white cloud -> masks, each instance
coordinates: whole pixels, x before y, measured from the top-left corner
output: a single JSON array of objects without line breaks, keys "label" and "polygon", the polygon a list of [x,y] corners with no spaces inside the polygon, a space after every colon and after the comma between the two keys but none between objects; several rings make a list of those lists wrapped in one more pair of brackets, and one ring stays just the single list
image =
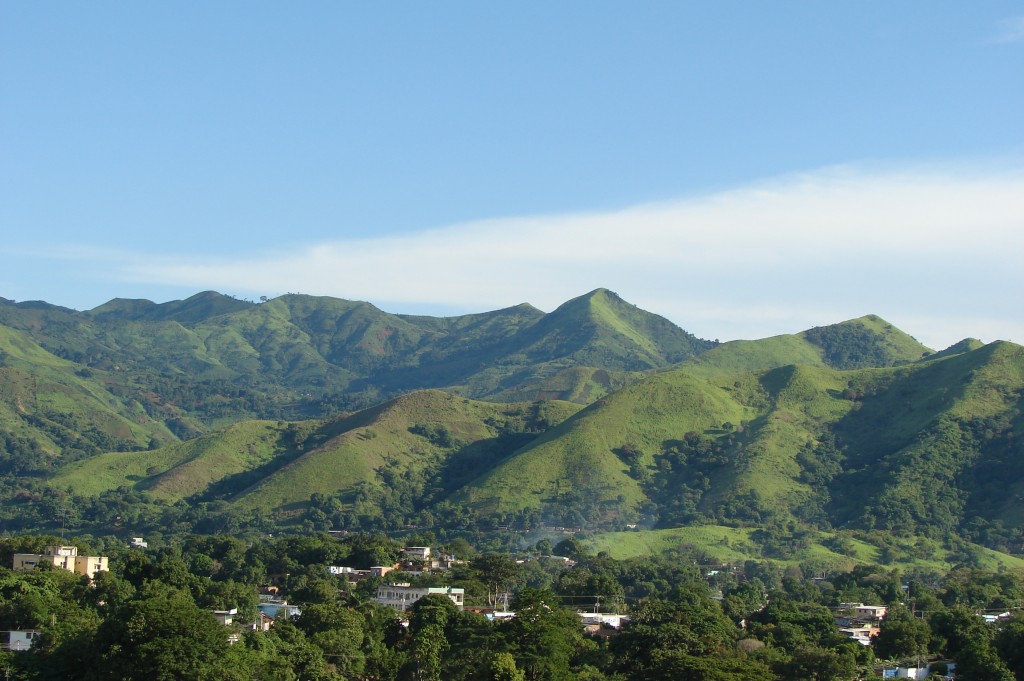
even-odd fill
[{"label": "white cloud", "polygon": [[1024,16],[1017,16],[1004,19],[1000,21],[997,31],[991,42],[1004,44],[1024,41]]},{"label": "white cloud", "polygon": [[833,168],[673,202],[637,206],[613,212],[490,219],[398,236],[343,241],[291,248],[284,242],[278,252],[217,258],[177,257],[136,257],[121,273],[134,281],[271,296],[289,291],[367,300],[398,313],[406,306],[443,305],[476,312],[529,301],[545,310],[601,285],[610,288],[641,307],[663,315],[699,335],[723,339],[772,335],[876,312],[936,348],[972,334],[1024,338],[1019,292],[1024,289],[1020,263],[1024,250],[1024,173],[1017,170],[934,171]]}]

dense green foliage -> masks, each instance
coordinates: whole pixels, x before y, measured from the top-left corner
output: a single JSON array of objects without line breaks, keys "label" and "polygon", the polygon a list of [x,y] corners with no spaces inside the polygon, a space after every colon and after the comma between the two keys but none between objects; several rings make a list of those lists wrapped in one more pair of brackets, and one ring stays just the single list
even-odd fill
[{"label": "dense green foliage", "polygon": [[[575,566],[530,555],[483,554],[445,575],[414,578],[413,583],[440,583],[464,588],[470,605],[484,606],[495,587],[512,590],[512,618],[492,621],[471,611],[460,612],[445,596],[431,595],[415,603],[402,626],[398,613],[369,601],[381,578],[351,583],[326,571],[331,564],[361,567],[393,560],[400,545],[382,536],[352,535],[339,539],[322,536],[296,536],[247,542],[224,536],[181,536],[150,550],[131,549],[113,536],[72,541],[83,551],[110,554],[112,572],[99,574],[94,582],[59,569],[14,572],[0,567],[0,630],[34,629],[40,633],[30,652],[0,652],[0,671],[13,679],[253,679],[413,681],[423,679],[462,681],[528,680],[652,681],[669,678],[744,681],[847,680],[877,678],[882,667],[939,659],[956,661],[961,678],[1023,679],[1021,649],[1024,622],[1018,610],[1024,591],[1024,573],[995,573],[963,567],[948,574],[917,572],[904,574],[875,567],[806,578],[798,567],[783,571],[773,564],[749,562],[710,573],[681,553],[623,561],[587,553],[578,543],[564,542],[579,558]],[[837,621],[850,599],[891,607],[871,648],[851,641],[839,631]],[[302,608],[295,620],[278,619],[267,631],[253,630],[257,589],[273,583],[282,597]],[[579,614],[599,609],[628,616],[621,629],[585,629]],[[0,539],[0,559],[57,541],[56,537],[17,537]],[[987,625],[978,610],[1016,611],[1016,616]],[[210,611],[237,608],[236,625],[221,626]],[[386,580],[411,579],[398,572]]]},{"label": "dense green foliage", "polygon": [[[475,397],[531,400],[539,390],[588,402],[628,380],[628,373],[658,368],[690,358],[715,345],[690,335],[664,319],[631,306],[609,291],[600,289],[568,303],[547,315],[527,305],[486,313],[447,318],[391,315],[365,303],[291,294],[257,304],[209,292],[159,305],[146,301],[114,300],[87,313],[40,303],[18,303],[0,298],[0,366],[14,372],[4,380],[17,392],[21,369],[36,374],[45,365],[49,379],[93,402],[90,409],[110,411],[131,422],[143,413],[154,422],[153,435],[179,437],[229,419],[311,417],[367,406],[393,395],[429,387],[445,388]],[[12,414],[34,415],[42,420],[54,412],[30,407],[35,400],[14,398]],[[587,367],[596,373],[571,371]]]},{"label": "dense green foliage", "polygon": [[[10,530],[116,532],[263,532],[283,529],[416,532],[494,540],[493,548],[512,547],[560,527],[619,533],[619,544],[664,541],[666,530],[693,528],[684,542],[699,545],[707,556],[816,562],[825,569],[861,563],[986,566],[1013,563],[978,547],[1018,554],[1024,545],[1024,468],[1018,429],[1024,392],[1024,354],[1016,344],[967,342],[935,354],[874,315],[793,335],[710,347],[601,289],[545,315],[526,306],[450,319],[388,315],[366,304],[291,295],[257,304],[208,293],[166,305],[120,300],[84,314],[42,304],[0,304],[0,520]],[[579,401],[481,402],[453,394],[546,395]],[[359,411],[333,413],[390,392],[406,394]],[[700,352],[700,356],[642,379],[635,371],[667,366]],[[445,385],[451,392],[406,390],[423,384]],[[317,419],[285,420],[283,415],[317,413]]]},{"label": "dense green foliage", "polygon": [[904,363],[917,358],[912,354],[920,351],[920,358],[932,354],[912,339],[897,333],[893,327],[874,315],[870,315],[854,322],[813,328],[803,332],[804,339],[821,349],[823,359],[828,366],[839,369],[856,369],[872,367],[886,367]]}]

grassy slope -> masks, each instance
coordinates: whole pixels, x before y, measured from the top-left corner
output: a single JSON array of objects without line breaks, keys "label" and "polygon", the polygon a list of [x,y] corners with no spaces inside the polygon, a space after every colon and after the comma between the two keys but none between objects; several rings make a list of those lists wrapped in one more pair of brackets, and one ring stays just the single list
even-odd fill
[{"label": "grassy slope", "polygon": [[736,494],[752,491],[758,495],[761,506],[782,512],[788,507],[801,501],[810,491],[806,486],[796,481],[801,469],[794,457],[803,446],[814,441],[822,430],[822,423],[836,419],[849,409],[849,403],[833,396],[843,383],[835,371],[822,368],[801,366],[785,366],[757,375],[762,392],[759,414],[748,426],[747,443],[737,457],[734,466],[717,479],[715,487],[704,503],[707,507]]},{"label": "grassy slope", "polygon": [[[270,512],[303,507],[312,493],[332,494],[350,492],[360,484],[379,485],[378,471],[389,466],[401,472],[436,467],[468,445],[494,440],[503,426],[516,430],[529,420],[556,424],[579,409],[578,405],[562,402],[535,404],[501,404],[477,402],[438,391],[420,391],[355,414],[329,421],[292,424],[273,421],[246,421],[190,441],[152,451],[108,453],[64,467],[51,481],[52,486],[88,495],[123,486],[147,491],[156,498],[173,501],[213,494],[231,497],[240,508],[260,508]],[[409,430],[416,426],[445,426],[452,439],[450,446],[441,445]],[[486,461],[467,464],[488,466]]]},{"label": "grassy slope", "polygon": [[[632,378],[629,372],[661,367],[687,358],[709,346],[662,318],[634,307],[602,288],[546,314],[526,304],[496,311],[446,318],[392,315],[364,302],[291,294],[258,305],[209,292],[161,305],[141,300],[115,300],[83,314],[43,304],[35,306],[0,304],[0,321],[32,334],[42,345],[94,368],[157,372],[202,380],[243,378],[280,398],[278,391],[365,393],[363,401],[423,388],[443,387],[473,398],[495,396],[511,401],[534,398],[548,379],[569,368],[590,367],[615,373],[611,389]],[[608,390],[600,381],[582,382],[565,390],[575,399],[594,399]]]},{"label": "grassy slope", "polygon": [[[925,503],[923,509],[916,502],[911,510],[917,522],[934,522],[934,515],[961,514],[969,507],[971,487],[986,480],[974,480],[971,470],[977,460],[976,443],[966,440],[959,424],[978,418],[1004,417],[1019,421],[1021,410],[1020,394],[1024,391],[1024,348],[1005,342],[996,342],[972,351],[911,366],[852,373],[851,383],[867,392],[859,407],[835,426],[847,447],[847,471],[833,483],[836,516],[849,521],[859,516],[858,508],[875,506],[888,498]],[[1024,476],[1014,467],[1009,467],[998,491],[986,503],[999,509],[993,517],[1016,518],[1017,496],[1024,491]],[[1011,450],[1001,456],[1020,456]]]},{"label": "grassy slope", "polygon": [[[876,315],[867,315],[862,317],[846,321],[832,326],[850,326],[859,327],[875,333],[879,337],[884,353],[892,363],[913,362],[932,355],[934,351],[922,344],[914,338]],[[809,332],[799,334],[806,338]]]},{"label": "grassy slope", "polygon": [[690,372],[703,375],[716,375],[760,371],[793,364],[813,366],[824,366],[819,350],[799,336],[789,334],[757,340],[740,340],[728,342],[711,349],[686,363],[685,368]]},{"label": "grassy slope", "polygon": [[[54,439],[39,428],[30,428],[19,415],[35,416],[46,421],[53,430],[60,432],[67,441],[73,442],[81,437],[76,428],[91,426],[111,437],[144,446],[154,437],[168,440],[173,438],[161,424],[150,421],[138,405],[127,404],[104,387],[102,372],[91,372],[87,375],[80,375],[80,366],[52,355],[25,334],[17,330],[0,326],[0,352],[4,353],[4,366],[0,368],[0,427],[11,433],[34,439],[57,457],[60,450]],[[52,419],[58,414],[62,416],[59,422]]]},{"label": "grassy slope", "polygon": [[[836,516],[848,521],[883,498],[913,499],[929,495],[934,488],[922,486],[920,472],[949,420],[1006,419],[1020,430],[1024,363],[1020,346],[1000,342],[982,347],[968,341],[914,363],[927,349],[875,316],[837,324],[811,344],[808,333],[724,344],[679,367],[603,397],[599,402],[482,475],[458,497],[488,511],[534,508],[572,494],[636,506],[646,498],[615,451],[628,443],[641,451],[643,463],[654,472],[666,445],[691,431],[721,437],[725,421],[738,425],[730,463],[712,472],[713,487],[700,502],[705,510],[752,491],[762,508],[783,513],[811,492],[799,479],[796,452],[834,428],[842,437],[851,471],[832,487]],[[397,356],[439,366],[494,331],[488,353],[508,350],[498,339],[532,324],[533,334],[490,380],[490,388],[511,396],[522,385],[552,387],[569,399],[588,400],[619,387],[631,374],[559,364],[570,359],[631,356],[640,363],[663,362],[670,353],[647,329],[660,323],[600,289],[543,318],[528,307],[445,320],[389,316],[366,304],[291,296],[259,306],[213,305],[221,313],[189,329],[175,318],[207,315],[199,303],[159,314],[133,303],[113,327],[83,333],[81,344],[123,350],[129,359],[175,344],[180,355],[165,354],[165,361],[211,375],[255,367],[309,380],[334,376],[342,386],[356,375],[325,359],[354,346],[353,366],[381,366]],[[496,429],[484,421],[501,417],[500,407],[429,393],[337,421],[310,450],[287,457],[268,432],[261,437],[225,430],[205,452],[189,450],[115,455],[94,470],[95,483],[81,475],[76,483],[93,490],[124,480],[168,499],[197,494],[218,481],[251,481],[243,488],[231,488],[242,506],[272,509],[302,503],[313,492],[333,493],[362,483],[375,484],[381,466],[424,468],[447,460],[452,452],[408,431],[413,422],[443,423],[467,443],[494,438]],[[115,436],[146,444],[152,436],[171,438],[161,424],[148,422],[140,406],[124,402],[104,385],[115,373],[81,373],[81,366],[49,354],[23,331],[0,326],[0,345],[7,365],[0,369],[0,425],[14,432],[27,432],[18,410],[71,413]],[[835,337],[879,343],[872,356],[897,367],[840,371],[826,367],[826,350],[835,359]],[[84,328],[90,323],[61,310],[18,308],[11,313],[25,326]],[[1023,521],[1024,476],[1006,476],[1004,499],[990,502],[997,516],[1014,525]],[[954,461],[942,493],[970,477],[972,460]],[[520,365],[526,354],[544,351],[563,358],[547,364]],[[423,343],[447,332],[449,345],[428,348]],[[132,316],[145,313],[155,319],[150,327]],[[1011,455],[1020,446],[1007,439],[1002,444]],[[260,482],[242,473],[265,472]],[[54,441],[39,441],[56,453]]]},{"label": "grassy slope", "polygon": [[722,389],[681,372],[666,372],[607,396],[519,452],[516,456],[473,484],[461,498],[482,509],[505,510],[536,508],[568,491],[605,500],[614,500],[621,494],[626,505],[635,505],[644,498],[636,481],[627,475],[627,467],[613,451],[628,443],[642,450],[650,463],[666,441],[682,438],[686,432],[715,430],[725,421],[739,422],[753,415],[753,411],[736,402]]},{"label": "grassy slope", "polygon": [[638,372],[619,372],[591,367],[570,367],[556,372],[552,375],[537,375],[526,378],[522,381],[513,383],[508,388],[492,393],[488,398],[498,401],[528,401],[538,399],[555,399],[569,401],[581,404],[589,404],[606,395],[642,379],[645,374]]},{"label": "grassy slope", "polygon": [[[303,505],[314,492],[326,494],[351,491],[358,484],[380,485],[377,472],[387,466],[401,470],[421,471],[440,465],[464,446],[496,438],[500,424],[510,419],[521,418],[530,405],[511,405],[477,402],[439,391],[428,390],[416,392],[354,415],[337,424],[338,434],[311,451],[307,452],[238,496],[235,501],[240,507],[282,510]],[[410,431],[416,424],[430,426],[445,426],[454,441],[452,446],[445,446]],[[578,408],[567,404],[548,405],[547,418],[562,419]]]},{"label": "grassy slope", "polygon": [[[728,342],[711,349],[686,363],[686,368],[691,372],[709,375],[761,371],[789,365],[818,366],[828,366],[821,347],[808,340],[810,330],[801,333],[781,335],[757,340],[740,340]],[[866,331],[874,334],[873,340],[878,351],[877,355],[886,360],[881,366],[918,361],[931,351],[911,337],[875,315],[864,316],[819,329],[847,331],[854,335],[860,334]]]},{"label": "grassy slope", "polygon": [[596,290],[567,302],[526,330],[517,337],[515,353],[534,361],[550,357],[571,359],[573,363],[619,371],[638,371],[659,368],[688,359],[711,347],[713,343],[698,339],[659,316],[636,308],[605,288]]},{"label": "grassy slope", "polygon": [[221,431],[153,451],[127,452],[112,452],[67,466],[51,479],[51,485],[83,495],[93,495],[122,486],[149,491],[154,497],[174,501],[202,492],[211,484],[228,476],[252,469],[272,458],[282,429],[274,422],[252,421],[233,425]]},{"label": "grassy slope", "polygon": [[[734,528],[712,525],[660,530],[603,533],[596,535],[587,543],[593,552],[607,551],[613,558],[620,559],[660,555],[664,552],[682,547],[696,547],[717,561],[730,562],[763,559],[751,536],[754,530],[749,528]],[[794,565],[810,565],[820,569],[850,570],[855,564],[879,564],[880,551],[876,546],[851,537],[848,541],[854,551],[852,556],[835,553],[818,543],[813,543],[790,559],[777,562]],[[917,539],[920,551],[908,554],[906,559],[888,565],[888,567],[921,568],[946,572],[955,565],[935,543],[924,539]],[[976,546],[981,558],[980,567],[986,569],[1024,569],[1024,559]],[[818,535],[819,542],[833,534],[824,532]]]},{"label": "grassy slope", "polygon": [[477,482],[463,497],[483,509],[507,510],[538,507],[569,489],[597,499],[614,500],[621,494],[629,506],[645,500],[644,494],[614,451],[628,443],[643,452],[645,465],[654,470],[665,446],[691,432],[715,436],[724,435],[723,423],[746,424],[731,466],[721,467],[713,477],[713,488],[703,501],[705,508],[753,489],[762,506],[782,511],[811,491],[795,479],[800,472],[794,455],[821,432],[821,422],[838,419],[850,409],[851,403],[834,396],[846,384],[836,371],[822,368],[785,367],[761,374],[720,376],[715,380],[693,375],[686,369],[661,373],[600,400]]},{"label": "grassy slope", "polygon": [[[699,504],[706,513],[725,507],[744,495],[752,495],[757,508],[784,518],[816,492],[801,480],[802,468],[796,454],[832,431],[838,432],[846,449],[847,470],[832,484],[834,522],[855,523],[862,509],[879,503],[886,495],[908,500],[932,497],[936,488],[949,495],[970,483],[968,459],[932,464],[928,449],[945,421],[1008,415],[1020,421],[1020,394],[1024,386],[1024,349],[1010,343],[995,343],[973,351],[934,360],[881,369],[841,371],[821,366],[785,366],[758,373],[711,373],[706,362],[695,373],[689,363],[676,371],[662,373],[603,398],[474,482],[458,497],[482,511],[504,512],[555,505],[564,500],[581,497],[636,508],[647,497],[616,452],[626,443],[641,451],[648,470],[657,471],[661,453],[687,432],[724,436],[723,422],[744,426],[730,437],[729,463],[712,471],[710,488]],[[1024,476],[1005,480],[1010,489],[999,517],[1016,520],[1014,500],[1024,491]],[[948,523],[962,522],[962,508],[950,506]]]}]

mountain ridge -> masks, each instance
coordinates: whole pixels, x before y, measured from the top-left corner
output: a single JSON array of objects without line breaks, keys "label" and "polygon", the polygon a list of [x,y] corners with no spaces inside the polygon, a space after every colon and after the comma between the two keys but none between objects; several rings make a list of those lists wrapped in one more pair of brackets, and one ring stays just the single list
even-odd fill
[{"label": "mountain ridge", "polygon": [[983,540],[988,546],[1017,546],[1024,534],[1024,516],[1013,500],[1024,496],[1024,457],[1015,434],[1022,424],[1024,348],[1001,340],[985,345],[970,338],[936,353],[875,314],[765,339],[719,343],[701,339],[603,289],[596,289],[545,313],[525,303],[491,312],[443,318],[385,313],[369,303],[293,294],[256,304],[208,291],[169,305],[123,298],[83,314],[47,304],[0,302],[0,474],[10,495],[70,495],[86,508],[118,508],[120,517],[140,517],[131,504],[192,521],[303,524],[319,527],[533,527],[544,524],[602,529],[721,524],[792,533],[805,526],[820,531],[917,532],[936,541],[945,533]]}]

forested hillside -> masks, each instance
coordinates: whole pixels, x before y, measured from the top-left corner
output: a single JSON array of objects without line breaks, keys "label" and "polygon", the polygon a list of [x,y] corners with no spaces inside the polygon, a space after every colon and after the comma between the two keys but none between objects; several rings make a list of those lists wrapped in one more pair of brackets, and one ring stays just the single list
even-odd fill
[{"label": "forested hillside", "polygon": [[[556,526],[605,531],[710,526],[758,529],[753,549],[784,556],[839,532],[882,550],[881,535],[936,542],[937,558],[958,553],[965,541],[1015,553],[1022,547],[1024,476],[1018,431],[1024,387],[1024,350],[1015,344],[966,341],[937,354],[875,315],[784,336],[712,346],[600,289],[546,315],[528,306],[448,319],[388,315],[367,304],[291,295],[257,304],[209,293],[165,305],[118,300],[84,314],[40,304],[2,304],[0,404],[7,525],[26,529],[52,527],[57,517],[80,528],[173,527],[212,530],[236,527],[334,529],[534,532]],[[355,403],[386,392],[401,395],[362,409],[338,412],[333,396]],[[316,419],[288,418],[288,410],[319,412]],[[858,554],[836,539],[839,555]],[[439,384],[447,390],[412,390],[424,384]]]}]

